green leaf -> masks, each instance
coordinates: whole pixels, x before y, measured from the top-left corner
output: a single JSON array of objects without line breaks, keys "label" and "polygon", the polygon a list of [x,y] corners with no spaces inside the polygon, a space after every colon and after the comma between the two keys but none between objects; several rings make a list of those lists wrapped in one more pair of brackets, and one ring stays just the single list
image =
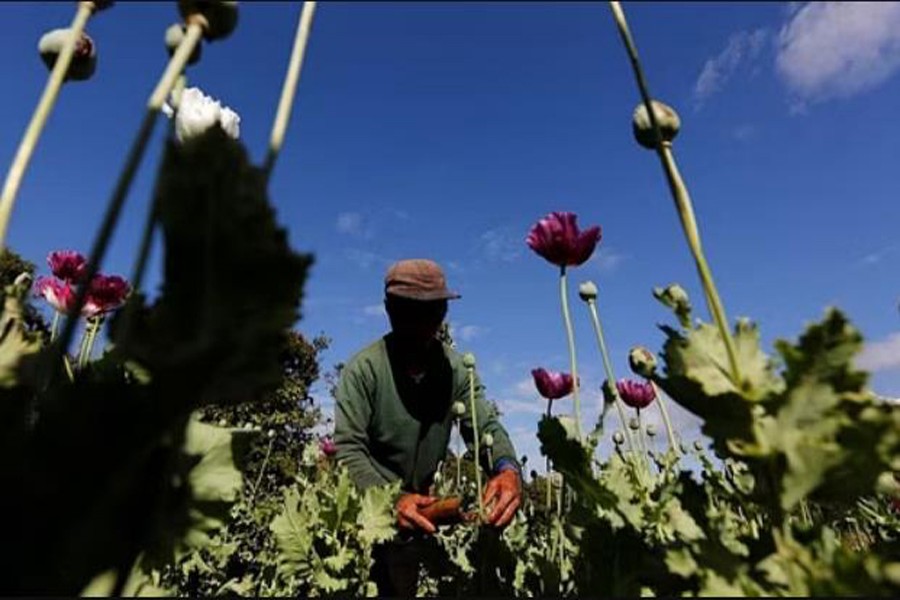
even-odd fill
[{"label": "green leaf", "polygon": [[[141,308],[139,294],[130,301],[134,312],[126,310],[113,322],[113,337],[127,357],[136,360],[167,385],[171,396],[205,404],[243,402],[275,388],[280,376],[279,352],[283,335],[298,318],[303,285],[312,257],[292,252],[285,229],[278,226],[268,200],[265,173],[251,164],[243,146],[216,127],[205,133],[182,144],[169,142],[156,188],[157,211],[166,243],[163,292],[151,310]],[[123,320],[130,313],[134,321]]]},{"label": "green leaf", "polygon": [[25,326],[23,313],[22,292],[15,286],[8,286],[5,291],[3,302],[3,312],[0,318],[0,388],[11,388],[17,385],[20,379],[19,369],[23,359],[29,357],[34,358],[41,349],[41,342],[36,334],[28,332]]},{"label": "green leaf", "polygon": [[399,488],[399,482],[388,486],[376,486],[367,488],[362,497],[360,510],[357,520],[359,527],[359,537],[365,544],[370,545],[387,541],[393,537],[396,531],[393,511],[394,507],[393,501]]},{"label": "green leaf", "polygon": [[301,492],[295,487],[290,487],[285,493],[283,508],[280,514],[273,519],[270,528],[275,537],[279,549],[278,564],[278,570],[286,575],[292,575],[307,571],[314,539],[314,535],[310,529],[313,515],[303,515],[298,509],[301,499]]}]

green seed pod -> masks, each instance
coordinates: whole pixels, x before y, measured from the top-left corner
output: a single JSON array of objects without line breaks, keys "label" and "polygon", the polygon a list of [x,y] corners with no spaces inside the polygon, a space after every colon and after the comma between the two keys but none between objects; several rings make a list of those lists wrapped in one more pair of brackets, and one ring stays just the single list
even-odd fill
[{"label": "green seed pod", "polygon": [[[185,37],[186,28],[183,24],[177,23],[166,29],[165,36],[165,44],[170,57],[173,55]],[[194,48],[187,64],[194,64],[200,60],[202,51],[202,44],[198,43]]]},{"label": "green seed pod", "polygon": [[649,437],[655,437],[657,434],[657,429],[655,424],[650,423],[646,427],[646,432]]},{"label": "green seed pod", "polygon": [[470,369],[474,368],[476,364],[476,360],[474,354],[470,353],[465,353],[462,358],[463,364],[466,368]]},{"label": "green seed pod", "polygon": [[638,419],[633,417],[629,420],[628,427],[633,431],[638,431],[640,428],[640,423]]},{"label": "green seed pod", "polygon": [[487,433],[482,436],[482,443],[483,443],[485,447],[490,448],[492,447],[494,443],[494,439],[492,435],[493,434]]},{"label": "green seed pod", "polygon": [[458,417],[462,417],[466,412],[466,407],[464,403],[460,401],[457,401],[452,404],[452,412],[454,416]]},{"label": "green seed pod", "polygon": [[[663,143],[671,143],[679,132],[681,124],[679,116],[673,108],[661,102],[653,100],[651,104],[662,136]],[[632,121],[635,140],[643,147],[652,150],[656,148],[656,136],[645,104],[641,102],[634,111]]]},{"label": "green seed pod", "polygon": [[[77,81],[88,80],[96,70],[97,54],[95,44],[87,34],[83,33],[76,43],[74,52],[65,79]],[[71,33],[71,28],[62,28],[49,31],[40,38],[38,48],[42,59],[48,69],[52,70],[56,62],[58,56]]]},{"label": "green seed pod", "polygon": [[617,431],[613,434],[612,438],[614,442],[617,446],[622,445],[625,441],[625,437],[622,431]]},{"label": "green seed pod", "polygon": [[178,0],[180,14],[187,24],[196,19],[203,26],[204,38],[208,41],[222,39],[229,36],[237,26],[238,18],[238,5],[237,1],[219,0]]},{"label": "green seed pod", "polygon": [[219,420],[218,425],[221,427],[227,427],[228,424],[226,418],[225,420],[224,418]]},{"label": "green seed pod", "polygon": [[657,362],[654,354],[644,347],[640,346],[635,346],[629,353],[629,366],[634,373],[640,376],[650,379],[655,373]]},{"label": "green seed pod", "polygon": [[679,448],[682,454],[687,454],[689,450],[688,451],[688,447],[685,443],[681,442],[680,444],[679,442]]},{"label": "green seed pod", "polygon": [[579,287],[579,296],[583,301],[588,302],[596,300],[598,293],[598,289],[596,285],[591,281],[586,281],[581,283]]},{"label": "green seed pod", "polygon": [[698,452],[702,452],[704,448],[703,449],[703,445],[700,440],[695,440],[693,444],[694,449]]},{"label": "green seed pod", "polygon": [[616,398],[616,389],[614,385],[608,380],[604,380],[601,388],[604,400],[604,403],[608,404],[614,402]]}]

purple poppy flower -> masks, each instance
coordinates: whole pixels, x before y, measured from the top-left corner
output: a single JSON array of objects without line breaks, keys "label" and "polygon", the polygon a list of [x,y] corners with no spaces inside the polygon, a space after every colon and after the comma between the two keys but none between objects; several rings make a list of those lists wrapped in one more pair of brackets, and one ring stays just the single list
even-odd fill
[{"label": "purple poppy flower", "polygon": [[77,251],[69,250],[58,250],[50,253],[47,258],[48,264],[54,276],[68,283],[80,283],[85,277],[87,270],[87,261],[85,257]]},{"label": "purple poppy flower", "polygon": [[620,397],[625,404],[631,407],[639,410],[645,408],[651,404],[656,396],[654,388],[651,383],[627,379],[621,379],[615,384]]},{"label": "purple poppy flower", "polygon": [[68,313],[73,309],[75,302],[75,294],[73,289],[69,283],[52,277],[39,277],[35,285],[35,295],[43,297],[56,311],[64,314]]},{"label": "purple poppy flower", "polygon": [[319,446],[320,450],[325,456],[330,457],[334,456],[337,451],[337,447],[333,439],[329,436],[325,436],[320,439]]},{"label": "purple poppy flower", "polygon": [[590,258],[601,238],[601,230],[599,226],[593,226],[581,232],[576,223],[577,216],[570,212],[552,212],[540,220],[534,225],[526,238],[526,242],[530,248],[550,262],[560,267],[581,265]]},{"label": "purple poppy flower", "polygon": [[85,304],[82,310],[82,315],[88,318],[96,317],[110,312],[122,306],[131,290],[130,286],[126,280],[118,276],[109,276],[98,274],[92,280],[89,287]]},{"label": "purple poppy flower", "polygon": [[542,368],[538,368],[531,371],[536,386],[540,394],[545,398],[551,400],[555,400],[568,395],[573,392],[573,379],[571,374],[560,372],[549,371]]}]

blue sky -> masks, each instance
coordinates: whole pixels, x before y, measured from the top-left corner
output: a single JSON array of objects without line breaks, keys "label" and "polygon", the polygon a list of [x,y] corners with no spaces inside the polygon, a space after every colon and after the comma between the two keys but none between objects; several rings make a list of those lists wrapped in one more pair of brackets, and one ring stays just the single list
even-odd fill
[{"label": "blue sky", "polygon": [[[583,399],[594,415],[599,401],[600,362],[587,314],[576,295],[577,283],[590,278],[599,285],[601,314],[619,377],[627,374],[626,353],[634,343],[660,349],[659,323],[673,320],[649,293],[654,286],[680,281],[698,302],[702,294],[657,159],[631,139],[630,117],[639,97],[608,8],[603,3],[321,3],[317,11],[292,123],[271,187],[272,199],[296,249],[316,253],[298,329],[310,336],[323,332],[333,340],[323,366],[342,361],[387,330],[381,307],[383,271],[397,258],[430,257],[441,262],[462,299],[452,304],[450,316],[460,350],[475,352],[490,397],[498,401],[519,450],[541,463],[532,432],[542,406],[531,383],[531,368],[569,369],[554,268],[532,253],[523,242],[531,224],[551,210],[574,211],[583,226],[601,224],[604,238],[591,261],[570,273]],[[873,369],[872,387],[882,395],[900,397],[900,254],[897,158],[900,153],[900,4],[710,3],[625,3],[654,96],[678,108],[684,125],[675,150],[694,200],[703,240],[730,317],[748,316],[760,322],[767,349],[778,336],[792,338],[831,305],[843,308],[867,338],[862,363]],[[118,3],[88,24],[101,56],[94,79],[65,86],[21,188],[9,235],[10,246],[41,266],[47,252],[60,248],[88,249],[148,96],[165,64],[162,33],[177,17],[175,2]],[[189,71],[190,82],[240,113],[242,139],[257,160],[263,158],[300,8],[299,3],[245,2],[233,37],[205,46],[203,60]],[[0,60],[6,90],[0,102],[0,164],[9,165],[47,76],[35,49],[41,33],[70,22],[75,3],[3,3],[0,11],[5,50]],[[160,126],[131,194],[104,270],[128,275],[160,150]],[[696,423],[676,410],[686,438],[696,438]]]}]

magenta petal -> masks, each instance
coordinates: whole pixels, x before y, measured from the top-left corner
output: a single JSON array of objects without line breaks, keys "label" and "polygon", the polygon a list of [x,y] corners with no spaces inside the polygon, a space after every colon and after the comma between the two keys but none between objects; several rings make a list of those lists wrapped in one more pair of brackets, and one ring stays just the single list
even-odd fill
[{"label": "magenta petal", "polygon": [[548,371],[542,368],[531,370],[538,392],[545,398],[552,400],[561,398],[571,393],[573,388],[572,375],[565,373]]},{"label": "magenta petal", "polygon": [[575,244],[575,248],[572,254],[572,265],[577,266],[583,264],[590,258],[601,238],[601,230],[599,226],[595,226],[586,230],[579,235]]},{"label": "magenta petal", "polygon": [[54,276],[66,282],[73,283],[81,282],[85,277],[87,270],[87,259],[81,254],[72,250],[61,250],[52,252],[48,255],[47,260],[49,266]]},{"label": "magenta petal", "polygon": [[69,283],[54,278],[46,277],[41,277],[36,281],[35,288],[35,295],[43,297],[56,311],[64,314],[71,311],[75,302],[75,295],[74,291]]},{"label": "magenta petal", "polygon": [[652,384],[648,382],[643,382],[634,380],[622,379],[616,383],[617,390],[623,402],[630,407],[637,409],[641,409],[645,408],[651,404],[656,396],[654,388]]}]

